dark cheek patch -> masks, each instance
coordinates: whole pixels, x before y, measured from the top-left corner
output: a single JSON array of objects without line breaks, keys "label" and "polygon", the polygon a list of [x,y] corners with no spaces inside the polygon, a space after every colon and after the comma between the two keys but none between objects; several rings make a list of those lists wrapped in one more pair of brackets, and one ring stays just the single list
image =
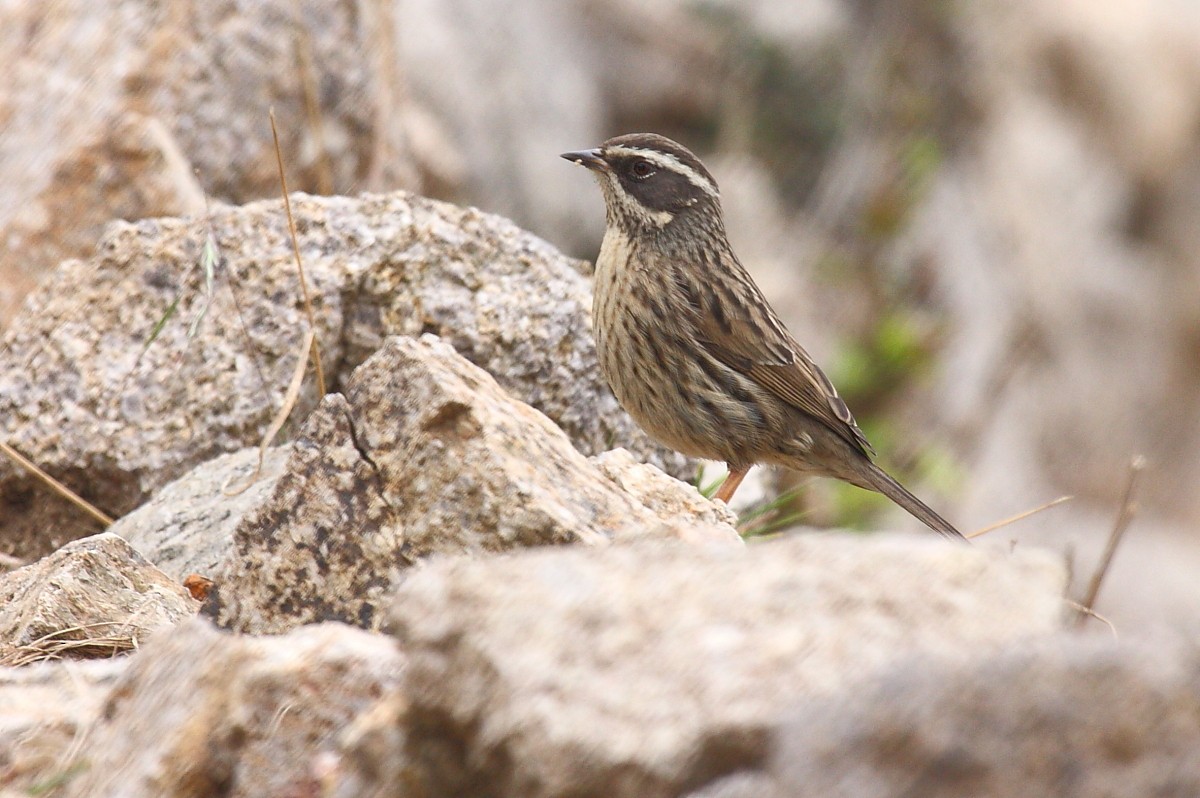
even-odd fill
[{"label": "dark cheek patch", "polygon": [[648,179],[639,181],[622,175],[621,180],[623,186],[630,195],[651,211],[661,211],[676,212],[687,206],[690,196],[699,191],[686,177],[669,171],[660,170]]}]

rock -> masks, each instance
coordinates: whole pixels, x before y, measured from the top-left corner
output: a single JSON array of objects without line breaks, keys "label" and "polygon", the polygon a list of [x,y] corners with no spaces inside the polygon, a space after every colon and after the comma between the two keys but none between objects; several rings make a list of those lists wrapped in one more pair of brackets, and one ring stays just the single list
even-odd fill
[{"label": "rock", "polygon": [[1037,795],[1088,798],[1104,796],[1200,795],[1200,687],[1196,680],[1200,654],[1194,643],[1117,643],[1065,637],[1005,654],[990,662],[966,664],[924,663],[903,668],[864,689],[830,700],[814,702],[789,714],[768,767],[780,795],[818,795],[833,798],[882,798],[903,793],[930,796],[966,795],[999,798]]},{"label": "rock", "polygon": [[939,661],[977,662],[1019,639],[1050,634],[1062,627],[1065,573],[1061,563],[1033,551],[1002,553],[923,537],[806,535],[735,549],[645,545],[595,550],[548,550],[488,561],[442,560],[412,574],[397,591],[389,623],[409,659],[405,675],[404,752],[419,795],[675,796],[762,763],[772,729],[787,705],[806,698],[841,695],[917,653]]},{"label": "rock", "polygon": [[305,623],[338,620],[369,627],[382,592],[399,579],[404,566],[410,564],[403,531],[394,529],[394,512],[381,488],[379,475],[356,445],[356,434],[347,404],[341,394],[333,394],[309,417],[269,498],[244,517],[234,531],[229,555],[211,576],[215,580],[202,611],[223,626],[257,634],[282,632]]},{"label": "rock", "polygon": [[[661,517],[659,527],[667,536],[698,543],[708,542],[725,537],[724,526],[737,527],[738,520],[736,516],[726,505],[709,500],[690,485],[682,486],[680,481],[665,474],[656,467],[637,461],[631,453],[623,449],[617,449],[591,457],[592,463],[609,479],[639,503]],[[722,531],[714,535],[714,528]]]},{"label": "rock", "polygon": [[409,703],[401,690],[389,692],[371,709],[361,715],[340,734],[335,748],[324,762],[326,777],[324,798],[388,798],[399,795],[407,795],[407,789],[410,784],[408,762],[400,753],[404,750],[405,731],[403,720]]},{"label": "rock", "polygon": [[[240,208],[215,207],[208,221],[164,219],[114,225],[93,259],[63,263],[53,283],[32,295],[22,318],[0,340],[0,437],[113,517],[124,515],[169,482],[216,455],[257,444],[276,413],[300,352],[305,316],[281,202],[264,202]],[[687,460],[652,444],[618,406],[598,372],[590,330],[588,285],[573,263],[547,244],[500,218],[404,194],[358,198],[294,198],[293,206],[328,384],[336,388],[390,334],[438,333],[513,393],[549,415],[586,455],[605,451],[615,442],[677,474],[688,474]],[[0,538],[11,553],[33,558],[91,530],[91,522],[6,460],[0,462]],[[292,415],[298,424],[316,404],[311,378]],[[210,296],[205,289],[205,262],[213,265],[215,282]],[[153,332],[177,298],[177,311],[154,339]]]},{"label": "rock", "polygon": [[72,760],[74,746],[96,719],[110,690],[131,662],[131,658],[123,657],[114,659],[68,662],[43,662],[20,667],[0,667],[0,766],[0,796],[58,795],[51,789],[61,781],[68,781],[77,773],[78,765]]},{"label": "rock", "polygon": [[[0,288],[0,330],[14,318],[22,298],[63,259],[90,253],[111,219],[203,213],[205,195],[178,144],[159,120],[129,110],[112,118],[95,122],[75,148],[59,152],[50,177],[36,175],[37,181],[45,183],[37,197],[23,197],[17,206],[6,209],[0,203],[0,235],[10,245],[0,252],[0,274],[10,277]],[[16,165],[0,156],[0,173],[10,173]],[[24,182],[12,193],[14,200],[32,187]]]},{"label": "rock", "polygon": [[536,232],[564,234],[571,245],[581,244],[580,229],[596,233],[600,222],[595,199],[578,190],[580,177],[554,163],[557,154],[573,147],[593,146],[603,126],[603,111],[595,82],[597,67],[585,54],[590,50],[589,33],[570,4],[547,0],[513,3],[503,0],[481,0],[457,7],[433,0],[395,0],[394,7],[396,59],[411,86],[413,97],[440,121],[461,160],[462,183],[452,195],[511,218]]},{"label": "rock", "polygon": [[167,577],[116,535],[107,533],[74,542],[34,563],[0,577],[0,665],[22,664],[40,659],[108,657],[137,648],[151,634],[195,614],[198,607],[180,584]]},{"label": "rock", "polygon": [[261,470],[256,472],[259,460],[259,448],[249,448],[216,458],[200,465],[162,489],[146,504],[116,522],[108,531],[120,536],[173,579],[181,583],[189,575],[211,576],[232,553],[234,532],[245,516],[260,506],[270,495],[287,461],[292,447],[285,445],[266,449]]},{"label": "rock", "polygon": [[312,0],[292,4],[275,0],[244,9],[234,0],[221,0],[181,13],[167,13],[151,2],[156,17],[136,54],[145,59],[129,78],[129,95],[167,120],[210,193],[226,201],[244,202],[280,193],[269,109],[273,109],[292,188],[326,194],[420,186],[420,168],[407,141],[406,123],[410,104],[402,76],[390,62],[395,50],[385,7],[361,8]]},{"label": "rock", "polygon": [[320,755],[338,732],[398,686],[404,660],[391,640],[337,624],[308,627],[283,637],[260,639],[219,633],[202,621],[192,621],[159,638],[137,656],[110,694],[102,714],[78,746],[82,771],[66,786],[66,796],[118,795],[163,798],[206,795],[247,796],[317,795],[321,777]]},{"label": "rock", "polygon": [[144,0],[122,0],[98,6],[73,1],[52,6],[6,4],[0,13],[0,62],[14,65],[0,92],[0,182],[9,188],[0,199],[0,273],[20,280],[0,280],[7,291],[0,309],[0,330],[11,321],[19,297],[62,259],[90,254],[103,224],[114,218],[134,219],[203,211],[203,191],[218,201],[241,202],[279,194],[279,185],[268,109],[273,109],[292,188],[324,193],[421,187],[427,175],[446,179],[436,161],[427,164],[421,152],[447,149],[444,138],[435,146],[412,147],[410,130],[422,112],[414,107],[394,61],[396,44],[387,7],[270,0],[242,8],[233,0],[219,0],[181,12]]},{"label": "rock", "polygon": [[731,515],[699,497],[692,488],[644,466],[642,493],[655,496],[649,509],[619,485],[634,478],[638,468],[627,454],[606,456],[607,475],[576,450],[564,433],[543,415],[505,392],[496,380],[431,335],[419,339],[395,337],[352,375],[344,396],[329,395],[305,425],[271,497],[239,524],[233,537],[234,552],[213,576],[217,588],[204,609],[221,625],[253,633],[278,633],[303,623],[335,619],[373,629],[380,621],[376,609],[412,566],[433,555],[498,552],[522,547],[571,543],[602,545],[615,541],[670,537],[740,546]]}]

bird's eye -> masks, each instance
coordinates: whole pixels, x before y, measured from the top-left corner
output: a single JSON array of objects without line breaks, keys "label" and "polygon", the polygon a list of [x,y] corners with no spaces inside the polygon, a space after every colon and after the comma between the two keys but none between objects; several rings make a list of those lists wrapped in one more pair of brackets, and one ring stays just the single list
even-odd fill
[{"label": "bird's eye", "polygon": [[643,179],[648,177],[654,173],[655,169],[651,162],[644,160],[635,161],[632,167],[632,172],[635,177]]}]

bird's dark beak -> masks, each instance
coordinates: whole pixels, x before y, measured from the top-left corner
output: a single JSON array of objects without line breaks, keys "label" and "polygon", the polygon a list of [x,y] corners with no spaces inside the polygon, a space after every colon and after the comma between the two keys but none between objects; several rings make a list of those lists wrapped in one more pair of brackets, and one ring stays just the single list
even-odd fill
[{"label": "bird's dark beak", "polygon": [[608,165],[601,155],[601,151],[598,147],[597,149],[563,153],[560,157],[585,167],[591,170],[607,171]]}]

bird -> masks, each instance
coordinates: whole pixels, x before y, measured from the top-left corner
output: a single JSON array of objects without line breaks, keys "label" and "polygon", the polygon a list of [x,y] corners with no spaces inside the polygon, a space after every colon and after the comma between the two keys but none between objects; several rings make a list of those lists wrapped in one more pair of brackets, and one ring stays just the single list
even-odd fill
[{"label": "bird", "polygon": [[757,464],[779,465],[802,474],[832,477],[886,496],[931,529],[949,538],[964,539],[958,530],[873,462],[874,451],[842,398],[806,350],[794,339],[734,252],[728,240],[717,182],[701,160],[682,144],[651,132],[612,137],[596,148],[564,153],[560,156],[591,171],[604,195],[607,225],[595,264],[592,320],[599,366],[619,403],[654,440],[688,456],[726,462],[729,475],[713,497],[728,503],[751,467]]}]

